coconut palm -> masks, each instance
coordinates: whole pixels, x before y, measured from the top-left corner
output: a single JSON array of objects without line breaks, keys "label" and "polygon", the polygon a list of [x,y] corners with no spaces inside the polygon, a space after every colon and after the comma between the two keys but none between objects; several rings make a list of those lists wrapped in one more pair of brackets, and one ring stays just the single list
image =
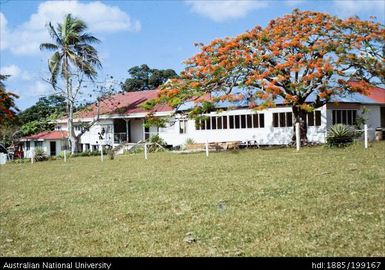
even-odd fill
[{"label": "coconut palm", "polygon": [[[83,76],[87,77],[92,81],[96,78],[97,74],[96,68],[101,68],[101,63],[98,57],[98,52],[91,44],[100,42],[97,38],[86,32],[87,26],[85,22],[78,18],[74,17],[70,14],[66,14],[63,23],[59,23],[56,28],[50,22],[48,25],[48,31],[54,43],[43,43],[39,46],[41,50],[55,51],[48,61],[48,66],[51,76],[49,80],[55,90],[62,93],[66,99],[67,105],[68,126],[69,136],[71,144],[71,153],[76,152],[77,140],[75,136],[73,124],[73,111],[75,100],[83,80]],[[75,89],[73,86],[73,79],[75,75],[78,83]],[[64,83],[62,89],[58,85],[58,79],[62,79]]]}]

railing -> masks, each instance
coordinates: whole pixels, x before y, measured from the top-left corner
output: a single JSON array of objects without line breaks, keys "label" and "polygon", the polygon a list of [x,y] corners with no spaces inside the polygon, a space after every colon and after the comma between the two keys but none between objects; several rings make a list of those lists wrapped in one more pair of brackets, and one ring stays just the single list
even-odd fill
[{"label": "railing", "polygon": [[114,143],[118,143],[119,144],[127,141],[127,133],[121,132],[123,133],[114,133]]}]

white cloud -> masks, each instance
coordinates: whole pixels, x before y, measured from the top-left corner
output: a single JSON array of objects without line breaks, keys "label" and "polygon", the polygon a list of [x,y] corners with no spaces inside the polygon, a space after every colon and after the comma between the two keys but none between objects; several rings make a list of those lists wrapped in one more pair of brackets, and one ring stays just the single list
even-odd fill
[{"label": "white cloud", "polygon": [[1,34],[1,42],[0,46],[1,50],[9,48],[12,53],[21,55],[38,53],[40,43],[50,40],[46,27],[49,21],[55,25],[63,20],[65,14],[70,13],[74,16],[83,19],[87,24],[91,33],[101,33],[123,31],[131,31],[133,32],[140,31],[141,25],[138,20],[134,20],[126,13],[116,6],[112,6],[99,2],[94,2],[86,3],[75,1],[48,1],[40,4],[36,13],[32,14],[28,21],[12,29],[8,27],[7,18],[0,12]]},{"label": "white cloud", "polygon": [[31,75],[26,71],[19,68],[18,66],[14,65],[8,65],[10,66],[5,66],[0,68],[0,74],[6,75],[10,75],[11,77],[8,79],[12,80],[17,78],[18,79],[25,80],[29,80],[31,79]]},{"label": "white cloud", "polygon": [[27,89],[27,93],[25,93],[25,96],[36,97],[43,96],[48,94],[53,91],[52,90],[51,86],[47,83],[40,81],[35,81],[34,84],[30,85]]},{"label": "white cloud", "polygon": [[8,44],[5,37],[7,37],[8,36],[7,27],[8,22],[7,21],[6,17],[0,11],[0,49],[7,48],[8,46]]},{"label": "white cloud", "polygon": [[369,13],[375,16],[382,17],[383,19],[385,12],[385,1],[381,0],[359,1],[361,0],[346,0],[342,1],[338,0],[334,0],[334,4],[336,12],[340,15],[345,16],[352,16],[357,15],[361,13]]},{"label": "white cloud", "polygon": [[189,0],[185,3],[190,6],[192,11],[207,17],[215,21],[220,22],[224,21],[228,19],[234,19],[243,17],[247,15],[247,13],[253,10],[267,7],[268,3],[265,1],[256,1],[258,0],[250,1],[236,1],[238,0],[230,1],[215,1],[207,0],[197,1]]}]

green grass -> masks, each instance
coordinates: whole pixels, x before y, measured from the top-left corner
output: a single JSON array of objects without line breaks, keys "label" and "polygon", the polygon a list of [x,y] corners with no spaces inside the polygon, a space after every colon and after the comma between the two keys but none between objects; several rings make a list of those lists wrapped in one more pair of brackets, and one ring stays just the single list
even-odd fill
[{"label": "green grass", "polygon": [[159,153],[149,154],[149,159],[145,161],[142,154],[122,156],[102,162],[96,157],[72,158],[66,163],[60,160],[28,164],[9,164],[0,167],[0,256],[385,256],[385,246],[384,197],[385,193],[385,143],[374,143],[367,151],[361,144],[344,149],[332,149],[323,147],[305,148],[298,153],[291,149],[261,150],[242,150],[238,152],[211,153],[208,159],[203,153],[189,154]]}]

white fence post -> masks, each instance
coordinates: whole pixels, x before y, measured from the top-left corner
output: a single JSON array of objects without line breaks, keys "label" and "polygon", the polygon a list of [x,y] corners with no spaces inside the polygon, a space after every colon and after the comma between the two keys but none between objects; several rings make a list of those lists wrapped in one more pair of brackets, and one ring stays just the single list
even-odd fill
[{"label": "white fence post", "polygon": [[31,164],[35,163],[34,162],[34,150],[31,149]]},{"label": "white fence post", "polygon": [[209,155],[208,142],[208,140],[206,140],[205,148],[206,152],[206,157],[210,156]]},{"label": "white fence post", "polygon": [[66,149],[64,149],[64,162],[68,161],[67,160],[67,156]]},{"label": "white fence post", "polygon": [[147,143],[145,143],[144,146],[144,152],[145,158],[147,161],[148,156],[147,155]]},{"label": "white fence post", "polygon": [[366,150],[368,147],[368,127],[366,123],[364,126],[364,134],[365,148]]},{"label": "white fence post", "polygon": [[101,144],[100,145],[101,159],[102,163],[104,159],[103,152],[103,148]]},{"label": "white fence post", "polygon": [[295,129],[296,135],[296,150],[299,151],[300,149],[300,124],[298,123],[294,124],[296,125],[296,131]]}]

